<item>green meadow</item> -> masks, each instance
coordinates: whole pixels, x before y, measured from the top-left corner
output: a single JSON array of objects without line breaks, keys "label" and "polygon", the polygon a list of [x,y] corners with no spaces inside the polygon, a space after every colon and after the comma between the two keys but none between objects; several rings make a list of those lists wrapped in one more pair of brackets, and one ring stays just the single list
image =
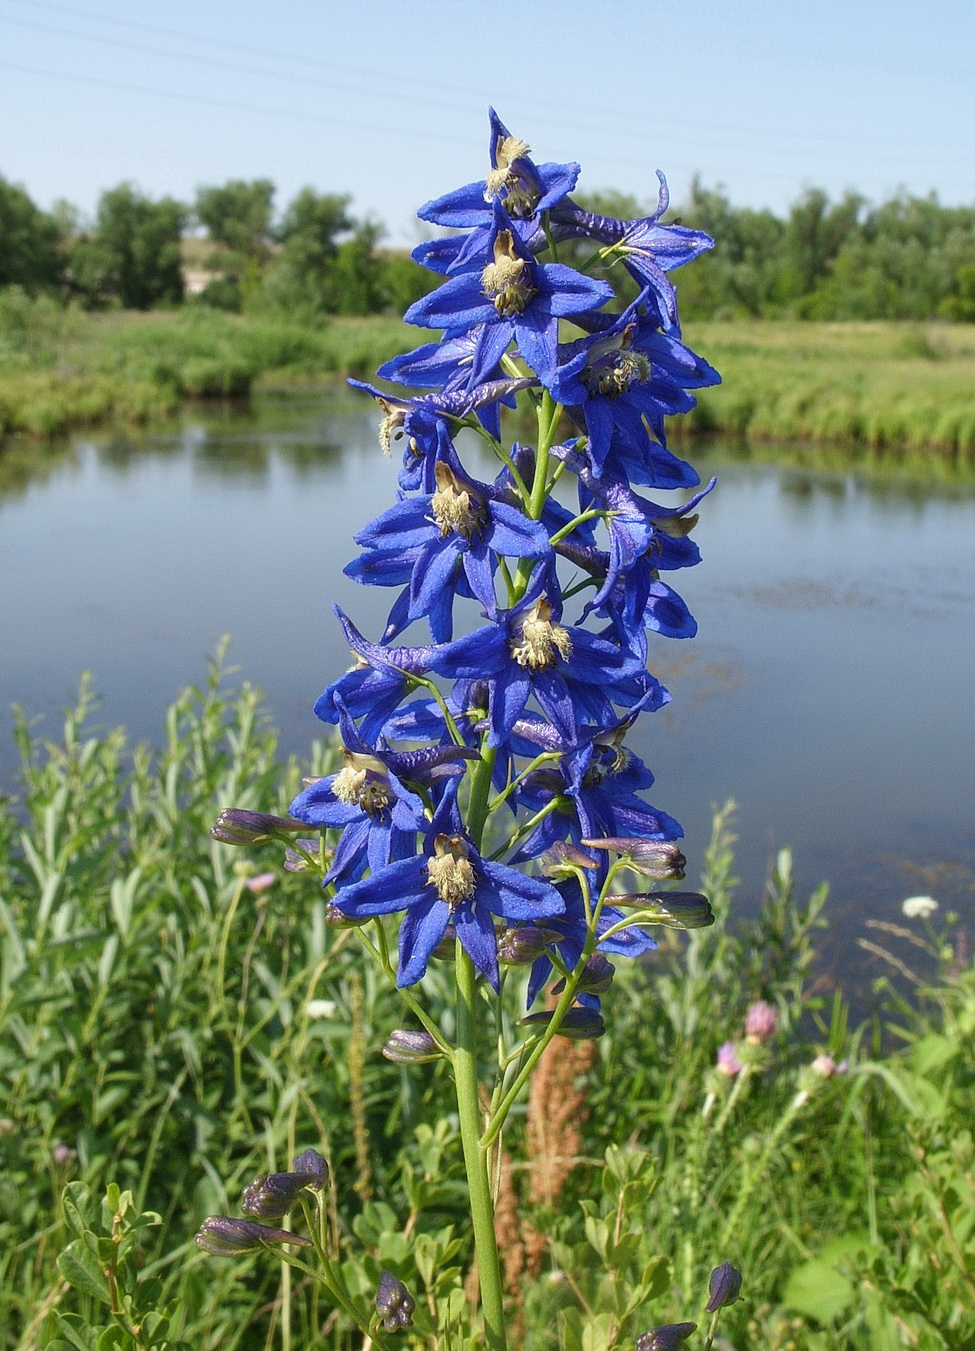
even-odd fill
[{"label": "green meadow", "polygon": [[[423,333],[387,316],[337,317],[313,323],[187,306],[178,311],[85,313],[43,298],[32,301],[19,292],[0,294],[0,432],[50,436],[113,420],[142,425],[173,414],[187,399],[245,397],[255,389],[320,384],[352,375],[368,379],[381,362],[424,341]],[[724,385],[701,392],[698,409],[683,421],[679,435],[711,435],[754,441],[800,441],[840,447],[851,463],[874,454],[922,453],[945,462],[966,462],[975,450],[975,325],[948,322],[735,320],[720,322],[695,321],[687,330],[687,339],[723,373]]]}]

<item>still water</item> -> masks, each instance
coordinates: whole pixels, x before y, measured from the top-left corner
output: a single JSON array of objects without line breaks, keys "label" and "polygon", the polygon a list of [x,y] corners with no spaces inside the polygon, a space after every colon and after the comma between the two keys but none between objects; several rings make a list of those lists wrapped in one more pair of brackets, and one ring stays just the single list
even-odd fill
[{"label": "still water", "polygon": [[[902,898],[924,892],[969,917],[975,906],[975,490],[878,481],[733,460],[715,450],[693,458],[720,483],[703,505],[696,533],[705,562],[673,577],[700,625],[693,642],[657,641],[652,667],[673,692],[673,704],[645,721],[635,745],[657,774],[652,801],[684,822],[692,870],[706,847],[711,804],[736,799],[741,911],[754,911],[771,855],[786,843],[794,847],[796,879],[804,889],[829,879],[835,932],[849,946],[868,917],[899,920]],[[52,732],[84,669],[93,672],[104,724],[126,723],[135,738],[157,737],[165,705],[183,683],[200,678],[221,634],[230,633],[240,674],[264,689],[285,750],[300,752],[320,728],[309,710],[323,686],[348,664],[329,605],[336,599],[369,636],[378,636],[392,592],[358,587],[340,573],[355,551],[351,534],[393,501],[396,465],[377,450],[374,410],[344,395],[262,400],[251,413],[189,413],[180,428],[138,438],[101,434],[56,451],[0,451],[0,684],[0,777],[9,787],[13,762],[5,709],[16,700]],[[847,947],[846,966],[856,970],[858,948]]]}]

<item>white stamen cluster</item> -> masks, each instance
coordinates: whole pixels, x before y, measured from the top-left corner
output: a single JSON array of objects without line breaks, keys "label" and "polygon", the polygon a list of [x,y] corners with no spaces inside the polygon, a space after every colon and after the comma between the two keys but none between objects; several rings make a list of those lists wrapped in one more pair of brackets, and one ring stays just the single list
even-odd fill
[{"label": "white stamen cluster", "polygon": [[394,798],[385,772],[385,766],[378,759],[346,750],[344,754],[346,763],[335,777],[331,788],[337,800],[344,804],[358,806],[370,817],[375,817],[388,808]]},{"label": "white stamen cluster", "polygon": [[488,517],[483,500],[474,488],[461,482],[444,462],[437,462],[435,469],[437,489],[432,497],[431,508],[433,519],[440,529],[442,539],[454,532],[469,540],[482,532],[488,521]]},{"label": "white stamen cluster", "polygon": [[540,599],[524,617],[514,631],[510,647],[512,656],[520,666],[534,670],[545,670],[555,665],[557,655],[568,661],[572,645],[570,635],[564,627],[551,621],[552,607],[546,599]]},{"label": "white stamen cluster", "polygon": [[483,294],[493,302],[499,317],[508,318],[523,313],[535,291],[531,283],[527,261],[515,255],[513,235],[509,230],[500,230],[494,244],[494,261],[483,269],[481,280]]},{"label": "white stamen cluster", "polygon": [[434,843],[434,854],[427,862],[429,885],[433,886],[440,900],[446,902],[452,912],[464,901],[474,897],[476,881],[467,846],[461,836],[436,835]]}]

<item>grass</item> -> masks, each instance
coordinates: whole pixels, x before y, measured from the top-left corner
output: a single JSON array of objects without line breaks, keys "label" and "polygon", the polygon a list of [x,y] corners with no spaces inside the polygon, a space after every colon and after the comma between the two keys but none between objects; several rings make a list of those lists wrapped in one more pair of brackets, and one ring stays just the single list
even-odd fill
[{"label": "grass", "polygon": [[[210,839],[207,828],[222,805],[282,810],[303,772],[326,773],[335,753],[319,744],[302,766],[281,763],[255,691],[225,688],[216,662],[206,683],[183,691],[169,712],[157,751],[128,745],[123,730],[92,730],[94,704],[86,687],[56,740],[44,741],[21,719],[19,796],[0,801],[0,1348],[21,1351],[52,1345],[59,1313],[94,1320],[94,1306],[73,1266],[55,1263],[71,1236],[58,1197],[69,1182],[98,1197],[114,1181],[163,1221],[139,1233],[138,1277],[188,1345],[246,1351],[292,1345],[352,1346],[348,1329],[319,1315],[306,1283],[267,1258],[205,1258],[190,1240],[205,1214],[235,1213],[243,1184],[312,1144],[331,1162],[330,1207],[349,1282],[365,1290],[387,1264],[429,1301],[459,1293],[471,1257],[453,1109],[441,1068],[390,1066],[377,1052],[403,1013],[361,960],[357,930],[330,928],[318,888],[283,868],[274,850],[235,851]],[[744,1297],[721,1327],[731,1344],[813,1351],[884,1351],[975,1346],[975,1181],[971,1120],[975,974],[942,933],[920,928],[887,936],[907,953],[920,944],[937,975],[910,1004],[887,988],[883,1015],[851,1032],[842,999],[824,1005],[809,976],[828,909],[825,888],[804,902],[793,895],[789,852],[778,855],[757,921],[735,922],[732,816],[719,812],[702,880],[719,919],[715,927],[668,940],[646,963],[622,963],[604,1005],[609,1032],[599,1043],[559,1042],[505,1140],[500,1209],[512,1312],[529,1351],[623,1348],[652,1326],[699,1316],[709,1268],[728,1258],[745,1272]],[[744,1012],[759,997],[778,1009],[778,1033],[761,1046],[743,1040]],[[656,1298],[617,1323],[613,1312],[650,1270]],[[733,1080],[715,1071],[718,1046],[733,1040],[746,1069]],[[826,1078],[809,1067],[826,1051],[849,1070]],[[450,987],[450,964],[435,964],[427,981]]]},{"label": "grass", "polygon": [[246,397],[259,381],[283,386],[372,373],[378,364],[413,344],[412,334],[397,319],[346,319],[318,327],[282,319],[234,315],[201,307],[188,307],[178,312],[84,314],[45,300],[32,301],[15,292],[0,293],[0,435],[19,432],[42,438],[109,421],[145,424],[172,414],[186,398]]},{"label": "grass", "polygon": [[945,458],[968,459],[975,451],[975,325],[860,323],[777,322],[695,324],[687,339],[723,373],[723,386],[700,392],[698,408],[685,420],[685,435],[715,432],[756,441],[801,441],[848,446],[854,459],[865,450],[919,451]]},{"label": "grass", "polygon": [[[423,334],[387,317],[334,319],[319,328],[286,319],[232,315],[195,306],[178,312],[85,314],[8,291],[0,295],[0,435],[17,432],[46,437],[110,419],[142,424],[169,415],[187,398],[241,396],[258,387],[291,388],[351,376],[369,378],[384,360],[425,340]],[[966,464],[975,452],[975,325],[872,323],[827,324],[768,321],[694,324],[685,336],[723,373],[724,385],[700,393],[698,409],[673,423],[675,436],[720,435],[754,442],[787,441],[843,446],[846,460],[913,454]]]}]

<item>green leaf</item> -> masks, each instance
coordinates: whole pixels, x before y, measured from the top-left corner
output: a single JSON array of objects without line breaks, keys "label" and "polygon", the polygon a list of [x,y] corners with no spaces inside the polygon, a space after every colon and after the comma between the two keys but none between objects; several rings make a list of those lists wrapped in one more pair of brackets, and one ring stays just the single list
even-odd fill
[{"label": "green leaf", "polygon": [[853,1293],[853,1283],[827,1262],[820,1260],[813,1260],[794,1270],[786,1282],[783,1297],[784,1303],[790,1308],[824,1323],[829,1323],[849,1306]]},{"label": "green leaf", "polygon": [[71,1243],[58,1257],[57,1264],[62,1277],[76,1289],[105,1303],[109,1303],[109,1294],[107,1281],[103,1270],[97,1259],[82,1238]]},{"label": "green leaf", "polygon": [[67,1338],[70,1345],[75,1351],[96,1351],[97,1339],[100,1329],[92,1325],[78,1315],[74,1314],[57,1314],[58,1330]]},{"label": "green leaf", "polygon": [[912,1067],[918,1075],[926,1075],[932,1070],[939,1069],[960,1054],[961,1045],[958,1041],[936,1034],[931,1034],[919,1040],[914,1046],[911,1053]]},{"label": "green leaf", "polygon": [[87,1187],[79,1181],[68,1183],[62,1194],[62,1206],[65,1222],[76,1237],[82,1238],[86,1231],[92,1229],[96,1222],[96,1206]]},{"label": "green leaf", "polygon": [[97,1340],[97,1351],[128,1351],[136,1345],[132,1337],[122,1328],[115,1323],[104,1328]]},{"label": "green leaf", "polygon": [[838,1269],[842,1259],[855,1252],[863,1252],[865,1240],[851,1234],[829,1244],[818,1257],[795,1268],[787,1280],[782,1301],[789,1307],[826,1324],[845,1310],[852,1301],[855,1291],[853,1281]]}]

